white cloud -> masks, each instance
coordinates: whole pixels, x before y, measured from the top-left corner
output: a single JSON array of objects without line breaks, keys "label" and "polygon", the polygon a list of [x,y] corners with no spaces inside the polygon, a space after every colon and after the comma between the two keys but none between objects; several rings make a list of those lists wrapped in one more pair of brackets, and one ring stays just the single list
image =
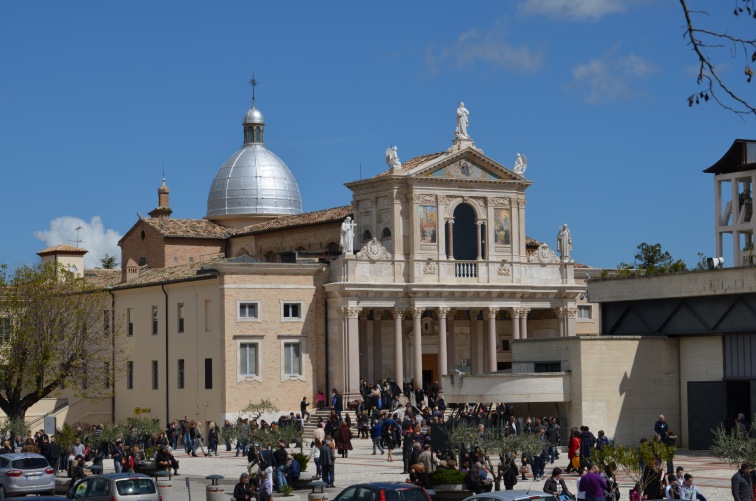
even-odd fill
[{"label": "white cloud", "polygon": [[606,15],[625,12],[628,4],[628,0],[524,0],[518,4],[518,13],[525,15],[542,15],[557,19],[569,19],[583,21],[589,20],[596,21]]},{"label": "white cloud", "polygon": [[543,64],[543,56],[542,51],[532,49],[526,45],[516,45],[509,42],[505,39],[505,28],[499,23],[488,31],[475,29],[462,33],[452,46],[436,51],[429,49],[426,55],[426,60],[429,70],[435,74],[441,67],[450,66],[457,68],[470,67],[480,62],[518,73],[531,73],[540,69]]},{"label": "white cloud", "polygon": [[611,51],[601,57],[577,66],[573,69],[573,80],[571,86],[582,93],[586,102],[592,104],[596,104],[629,99],[644,94],[641,82],[648,76],[658,71],[658,67],[642,57],[632,54],[625,56],[617,56]]},{"label": "white cloud", "polygon": [[76,245],[77,234],[76,229],[80,227],[78,234],[80,247],[90,251],[84,256],[85,268],[100,267],[100,261],[105,255],[116,256],[120,263],[120,248],[116,245],[121,236],[117,231],[105,228],[99,216],[94,216],[89,223],[79,218],[68,216],[63,216],[50,221],[49,229],[34,231],[34,236],[45,243],[49,247],[59,245]]}]

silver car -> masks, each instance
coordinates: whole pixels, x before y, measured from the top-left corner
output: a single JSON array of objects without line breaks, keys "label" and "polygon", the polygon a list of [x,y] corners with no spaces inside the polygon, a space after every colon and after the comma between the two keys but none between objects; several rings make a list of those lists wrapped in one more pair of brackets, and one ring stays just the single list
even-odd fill
[{"label": "silver car", "polygon": [[68,499],[85,499],[91,501],[161,501],[162,499],[152,478],[144,474],[112,473],[113,474],[92,475],[78,481],[67,494]]},{"label": "silver car", "polygon": [[34,453],[11,453],[0,455],[0,499],[5,499],[5,497],[29,494],[48,494],[53,495],[55,490],[55,478],[54,471],[44,456]]}]

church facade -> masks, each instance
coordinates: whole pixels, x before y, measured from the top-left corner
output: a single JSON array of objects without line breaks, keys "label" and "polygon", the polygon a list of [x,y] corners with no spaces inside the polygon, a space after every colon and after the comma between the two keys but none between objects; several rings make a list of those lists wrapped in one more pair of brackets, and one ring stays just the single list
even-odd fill
[{"label": "church facade", "polygon": [[120,241],[122,271],[88,270],[84,275],[113,292],[114,314],[127,341],[126,374],[116,382],[112,415],[88,414],[87,421],[122,419],[138,412],[163,420],[195,415],[201,422],[232,420],[249,402],[268,399],[281,410],[297,410],[300,399],[336,389],[348,399],[358,397],[360,377],[372,382],[387,378],[416,384],[445,383],[454,372],[477,375],[512,369],[512,346],[517,340],[559,338],[598,333],[596,308],[585,301],[585,283],[574,278],[576,265],[571,256],[572,241],[566,224],[560,231],[556,248],[526,237],[526,160],[521,155],[513,169],[485,155],[468,135],[466,112],[449,149],[399,162],[394,149],[387,151],[388,170],[374,177],[346,184],[353,193],[351,205],[304,213],[293,171],[264,145],[265,119],[254,103],[243,119],[244,145],[221,166],[210,188],[205,219],[173,218],[166,181],[158,188],[158,207],[136,222]]}]

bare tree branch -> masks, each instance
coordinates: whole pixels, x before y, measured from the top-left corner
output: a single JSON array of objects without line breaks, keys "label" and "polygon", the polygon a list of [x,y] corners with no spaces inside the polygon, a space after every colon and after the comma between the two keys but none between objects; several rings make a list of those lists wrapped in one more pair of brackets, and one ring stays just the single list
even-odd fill
[{"label": "bare tree branch", "polygon": [[[698,70],[697,83],[704,89],[690,95],[687,100],[689,105],[705,103],[712,99],[723,108],[739,115],[756,115],[756,106],[736,93],[732,88],[719,74],[707,49],[721,49],[725,47],[721,40],[733,45],[736,52],[742,51],[745,67],[744,71],[746,82],[751,83],[754,72],[750,64],[756,60],[756,39],[743,38],[726,32],[721,32],[696,26],[692,19],[692,14],[698,14],[709,15],[704,11],[689,10],[687,0],[679,0],[686,20],[684,35],[698,59]],[[747,13],[750,19],[756,18],[756,11],[753,4],[754,0],[740,0],[741,7],[736,6],[734,13],[735,17]],[[718,91],[724,92],[722,97],[718,96]],[[751,57],[747,56],[749,51],[753,51]],[[735,52],[731,57],[738,58]]]}]

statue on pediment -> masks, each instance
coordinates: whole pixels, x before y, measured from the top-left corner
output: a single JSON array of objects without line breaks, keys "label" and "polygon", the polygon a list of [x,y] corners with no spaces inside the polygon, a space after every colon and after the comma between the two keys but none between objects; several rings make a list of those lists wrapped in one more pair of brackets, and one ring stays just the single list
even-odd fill
[{"label": "statue on pediment", "polygon": [[456,137],[459,139],[469,139],[467,132],[467,127],[469,123],[469,112],[465,107],[463,102],[460,102],[457,111],[457,124]]},{"label": "statue on pediment", "polygon": [[389,167],[394,170],[398,170],[401,169],[401,163],[398,158],[397,148],[398,147],[394,146],[386,149],[386,153],[385,155],[386,161]]},{"label": "statue on pediment", "polygon": [[526,156],[519,153],[517,153],[514,168],[515,173],[522,176],[527,168],[527,160]]}]

